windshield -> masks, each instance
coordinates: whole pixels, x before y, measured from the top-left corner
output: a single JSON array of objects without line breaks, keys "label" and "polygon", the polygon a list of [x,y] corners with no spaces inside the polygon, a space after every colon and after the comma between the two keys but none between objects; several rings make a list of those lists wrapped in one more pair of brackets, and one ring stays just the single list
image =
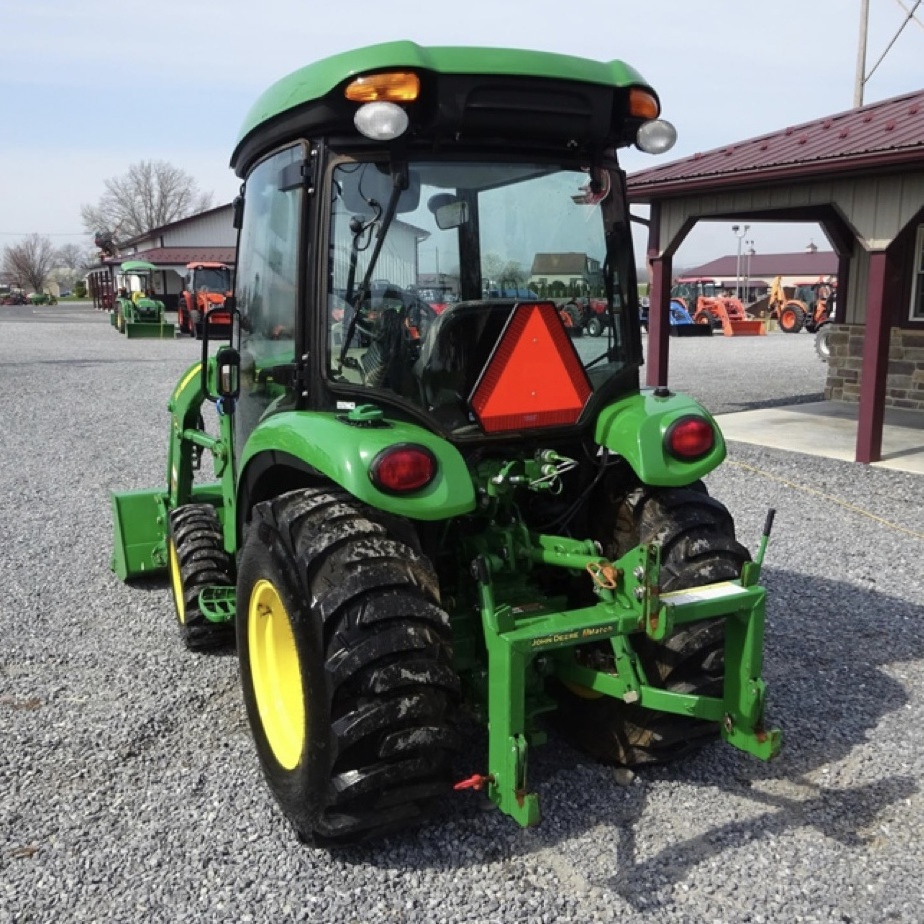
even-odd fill
[{"label": "windshield", "polygon": [[206,289],[213,292],[219,292],[224,293],[230,290],[230,275],[227,269],[211,268],[199,268],[195,270],[194,279],[194,289],[199,290]]},{"label": "windshield", "polygon": [[430,412],[447,431],[470,429],[475,421],[470,405],[471,394],[516,304],[550,300],[565,332],[564,350],[575,350],[592,389],[598,389],[635,356],[627,344],[629,317],[637,324],[637,308],[631,313],[626,299],[630,287],[635,304],[631,243],[618,174],[596,168],[593,183],[589,170],[541,163],[411,162],[397,189],[387,165],[346,160],[334,166],[328,324],[328,376],[335,385],[384,390]]}]

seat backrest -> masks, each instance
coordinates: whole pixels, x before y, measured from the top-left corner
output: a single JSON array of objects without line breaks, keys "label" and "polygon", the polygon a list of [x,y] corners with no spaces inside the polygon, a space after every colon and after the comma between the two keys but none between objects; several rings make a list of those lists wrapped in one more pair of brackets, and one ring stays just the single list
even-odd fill
[{"label": "seat backrest", "polygon": [[516,303],[514,298],[490,301],[460,302],[450,306],[432,322],[423,342],[416,369],[424,402],[429,409],[463,413],[467,419],[469,409],[468,400],[481,374],[491,355]]}]

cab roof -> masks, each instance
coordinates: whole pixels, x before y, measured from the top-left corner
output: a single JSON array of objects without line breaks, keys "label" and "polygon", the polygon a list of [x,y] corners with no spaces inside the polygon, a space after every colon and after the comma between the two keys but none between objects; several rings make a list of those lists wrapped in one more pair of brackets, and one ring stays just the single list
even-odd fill
[{"label": "cab roof", "polygon": [[239,152],[246,139],[260,126],[304,105],[320,100],[341,84],[358,75],[395,68],[406,68],[448,75],[492,75],[508,77],[531,77],[596,84],[612,88],[650,87],[640,73],[620,59],[606,62],[549,52],[519,49],[457,46],[424,47],[410,41],[402,40],[365,47],[332,56],[303,67],[271,85],[257,100],[244,119],[232,158],[232,167],[236,164]]}]

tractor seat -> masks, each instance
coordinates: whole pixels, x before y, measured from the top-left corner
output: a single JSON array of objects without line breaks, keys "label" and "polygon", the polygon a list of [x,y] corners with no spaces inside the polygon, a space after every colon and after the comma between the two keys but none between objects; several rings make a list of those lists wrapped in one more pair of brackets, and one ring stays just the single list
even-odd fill
[{"label": "tractor seat", "polygon": [[467,425],[470,421],[469,398],[494,349],[515,305],[516,299],[462,302],[450,306],[433,320],[421,346],[420,356],[415,364],[415,374],[420,384],[422,404],[448,428]]}]

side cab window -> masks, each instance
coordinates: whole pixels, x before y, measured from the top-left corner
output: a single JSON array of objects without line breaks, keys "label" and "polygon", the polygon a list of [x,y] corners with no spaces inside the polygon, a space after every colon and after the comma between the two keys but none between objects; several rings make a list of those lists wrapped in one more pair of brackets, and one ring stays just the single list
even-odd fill
[{"label": "side cab window", "polygon": [[275,153],[258,164],[246,178],[243,221],[238,249],[236,288],[237,305],[241,315],[241,394],[236,415],[236,440],[242,444],[262,416],[280,399],[285,397],[294,371],[295,351],[294,341],[298,300],[299,233],[303,187],[286,188],[287,167],[304,160],[305,146],[298,144]]}]

